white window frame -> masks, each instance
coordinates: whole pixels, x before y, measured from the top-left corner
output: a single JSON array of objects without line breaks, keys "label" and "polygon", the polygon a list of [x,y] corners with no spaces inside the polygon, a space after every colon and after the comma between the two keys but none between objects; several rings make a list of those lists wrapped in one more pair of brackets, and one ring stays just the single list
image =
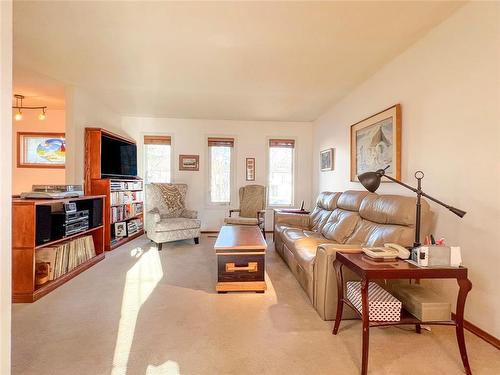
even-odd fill
[{"label": "white window frame", "polygon": [[145,132],[140,134],[141,139],[140,146],[140,156],[142,160],[141,164],[142,168],[140,175],[146,185],[146,160],[145,151],[144,136],[169,136],[171,140],[170,149],[170,166],[171,176],[170,183],[174,183],[175,179],[175,171],[174,167],[175,165],[174,161],[175,157],[174,146],[175,138],[173,133],[155,132]]},{"label": "white window frame", "polygon": [[[279,208],[289,208],[295,206],[296,188],[296,182],[297,166],[296,159],[297,161],[298,143],[296,137],[282,136],[267,136],[266,139],[266,173],[267,195],[266,200],[268,209]],[[269,143],[271,139],[287,139],[294,140],[294,144],[292,162],[292,196],[291,203],[287,205],[282,205],[270,204],[270,175],[271,171],[270,164],[270,147]]]},{"label": "white window frame", "polygon": [[[235,190],[236,188],[236,172],[237,146],[238,140],[236,136],[232,135],[221,135],[219,134],[215,135],[211,134],[205,136],[206,157],[207,163],[205,183],[206,188],[205,199],[207,208],[228,208],[232,206],[236,196]],[[211,159],[210,146],[208,146],[208,138],[230,138],[234,140],[233,146],[231,151],[230,174],[230,202],[211,202]]]}]

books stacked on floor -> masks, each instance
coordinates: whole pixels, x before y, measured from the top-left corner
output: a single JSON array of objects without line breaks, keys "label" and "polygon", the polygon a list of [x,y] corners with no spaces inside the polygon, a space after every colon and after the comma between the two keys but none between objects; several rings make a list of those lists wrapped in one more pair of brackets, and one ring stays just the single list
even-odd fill
[{"label": "books stacked on floor", "polygon": [[113,181],[113,179],[110,183],[110,187],[111,191],[128,190],[142,190],[142,181]]},{"label": "books stacked on floor", "polygon": [[127,204],[137,202],[141,202],[143,197],[142,191],[126,191],[124,192],[111,192],[110,195],[110,199],[111,205],[123,204]]},{"label": "books stacked on floor", "polygon": [[132,219],[134,220],[130,220],[127,224],[127,232],[128,236],[132,236],[141,231],[143,227],[143,223],[141,219]]},{"label": "books stacked on floor", "polygon": [[49,281],[57,278],[72,270],[81,264],[96,256],[94,244],[92,236],[85,236],[70,241],[59,244],[57,246],[41,248],[36,250],[36,263],[49,263]]},{"label": "books stacked on floor", "polygon": [[129,218],[134,217],[139,214],[143,212],[143,206],[142,202],[138,203],[133,203],[120,206],[111,207],[111,222],[114,223],[120,221],[126,220]]}]

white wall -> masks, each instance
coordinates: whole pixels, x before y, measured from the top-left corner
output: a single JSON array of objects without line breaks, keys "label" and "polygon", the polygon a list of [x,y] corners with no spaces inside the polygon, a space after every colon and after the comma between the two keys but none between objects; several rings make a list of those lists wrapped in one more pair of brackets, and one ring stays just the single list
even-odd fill
[{"label": "white wall", "polygon": [[66,184],[83,184],[84,178],[84,132],[85,127],[98,127],[119,133],[121,119],[120,115],[113,111],[83,89],[78,87],[67,87],[65,91],[66,107],[66,141],[67,145],[66,160]]},{"label": "white wall", "polygon": [[[462,219],[435,204],[430,204],[438,216],[434,234],[438,237],[446,237],[448,244],[461,245],[464,264],[469,268],[469,276],[473,284],[466,307],[466,319],[495,336],[500,338],[500,294],[497,283],[500,254],[498,247],[500,240],[500,81],[500,68],[499,3],[473,3],[466,5],[352,92],[314,123],[314,170],[318,168],[318,151],[330,147],[336,147],[335,171],[314,174],[313,195],[322,190],[362,189],[361,184],[349,182],[349,149],[350,125],[393,104],[402,103],[402,180],[413,185],[413,172],[420,169],[425,172],[424,191],[469,213]],[[445,281],[434,286],[452,302],[456,299],[457,282]],[[386,193],[411,194],[396,184],[383,184],[378,192]]]},{"label": "white wall", "polygon": [[0,113],[0,228],[0,374],[10,374],[11,338],[11,212],[11,155],[12,145],[11,141],[12,127],[11,123],[12,87],[12,1],[0,1],[0,86],[1,90]]},{"label": "white wall", "polygon": [[[187,204],[189,208],[198,210],[202,223],[202,230],[218,230],[223,223],[223,219],[228,213],[228,207],[209,207],[206,202],[206,194],[208,189],[207,142],[207,136],[230,136],[235,138],[236,172],[236,187],[254,183],[267,185],[267,137],[291,137],[296,139],[296,163],[295,204],[299,206],[302,199],[309,208],[311,198],[312,130],[311,123],[303,122],[254,122],[219,120],[152,118],[124,117],[121,122],[123,131],[136,140],[139,145],[138,149],[139,171],[142,176],[142,139],[144,134],[164,134],[172,136],[173,166],[172,174],[173,182],[185,183],[189,185]],[[178,166],[179,154],[200,154],[200,168],[199,172],[187,171],[179,171]],[[256,182],[245,182],[245,161],[246,157],[256,157]],[[272,228],[272,215],[270,209],[266,218],[268,230]],[[231,206],[235,207],[239,206],[237,197]]]}]

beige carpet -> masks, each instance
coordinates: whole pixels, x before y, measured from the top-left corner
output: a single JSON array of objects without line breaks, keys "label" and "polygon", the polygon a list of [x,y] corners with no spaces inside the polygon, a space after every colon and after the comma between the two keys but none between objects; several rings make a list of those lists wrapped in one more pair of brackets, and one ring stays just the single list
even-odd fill
[{"label": "beige carpet", "polygon": [[[214,239],[204,236],[197,247],[190,241],[165,244],[161,253],[143,237],[106,255],[105,260],[34,304],[16,304],[13,308],[13,374],[64,375],[93,374],[358,374],[360,367],[361,334],[359,321],[343,321],[338,337],[331,334],[332,322],[323,322],[310,305],[306,296],[281,259],[271,248],[267,257],[267,275],[268,291],[264,294],[249,293],[215,294],[214,289],[216,277],[215,256],[212,247]],[[397,327],[371,329],[369,374],[463,374],[453,327],[434,327],[420,335]],[[466,337],[473,374],[500,374],[500,352],[473,335],[468,333]]]}]

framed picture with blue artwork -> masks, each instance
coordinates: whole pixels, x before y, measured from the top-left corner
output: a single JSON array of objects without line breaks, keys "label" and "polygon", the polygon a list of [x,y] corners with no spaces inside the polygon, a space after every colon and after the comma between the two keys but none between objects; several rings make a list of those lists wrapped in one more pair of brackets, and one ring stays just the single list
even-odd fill
[{"label": "framed picture with blue artwork", "polygon": [[17,168],[65,168],[65,152],[66,146],[64,133],[21,132],[17,132]]},{"label": "framed picture with blue artwork", "polygon": [[358,182],[357,176],[363,173],[385,168],[389,166],[385,173],[390,176],[397,179],[401,179],[401,110],[400,103],[369,117],[351,126],[351,181]]}]

